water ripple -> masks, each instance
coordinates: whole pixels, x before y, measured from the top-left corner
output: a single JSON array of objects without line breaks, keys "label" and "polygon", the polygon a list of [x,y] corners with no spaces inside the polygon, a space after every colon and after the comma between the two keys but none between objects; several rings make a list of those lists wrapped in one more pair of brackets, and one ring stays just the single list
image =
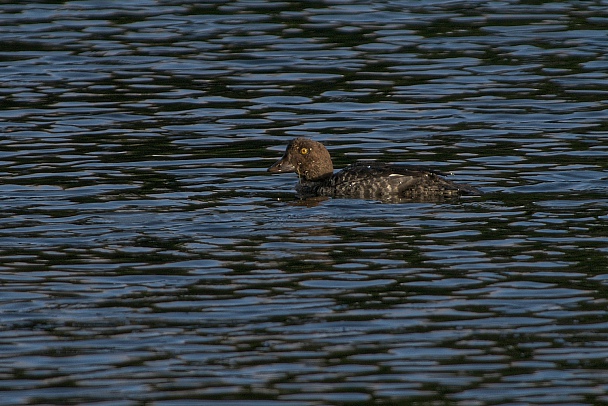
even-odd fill
[{"label": "water ripple", "polygon": [[[2,405],[66,403],[304,405],[358,403],[555,404],[595,404],[605,402],[606,331],[606,206],[606,20],[603,6],[591,2],[527,4],[519,1],[470,3],[435,1],[358,4],[349,1],[300,4],[268,1],[99,3],[86,1],[0,5],[3,32],[0,137],[0,282]],[[403,202],[395,204],[345,199],[298,200],[294,195],[295,175],[270,176],[265,171],[294,136],[309,136],[326,143],[338,169],[360,158],[434,166],[486,191],[484,196],[448,202]]]}]

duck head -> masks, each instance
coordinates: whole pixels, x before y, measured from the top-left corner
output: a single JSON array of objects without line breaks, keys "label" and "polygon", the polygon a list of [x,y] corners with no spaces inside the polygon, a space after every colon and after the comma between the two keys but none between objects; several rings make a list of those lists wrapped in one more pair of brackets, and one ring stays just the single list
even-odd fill
[{"label": "duck head", "polygon": [[288,145],[282,158],[270,167],[267,171],[273,173],[296,172],[300,178],[306,181],[317,181],[325,179],[333,174],[333,164],[328,150],[320,143],[307,138],[294,138]]}]

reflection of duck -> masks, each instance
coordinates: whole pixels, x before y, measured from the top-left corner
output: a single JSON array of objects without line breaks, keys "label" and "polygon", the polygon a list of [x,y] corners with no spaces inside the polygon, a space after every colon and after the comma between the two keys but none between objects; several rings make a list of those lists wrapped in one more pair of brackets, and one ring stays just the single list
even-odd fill
[{"label": "reflection of duck", "polygon": [[285,153],[282,158],[267,170],[272,173],[295,172],[301,177],[296,189],[301,196],[322,196],[390,200],[397,198],[414,198],[431,199],[464,195],[479,195],[483,193],[470,185],[454,183],[443,178],[441,172],[417,166],[394,165],[370,161],[366,162],[357,162],[334,174],[332,161],[329,152],[321,143],[305,138],[295,138],[288,145]]}]

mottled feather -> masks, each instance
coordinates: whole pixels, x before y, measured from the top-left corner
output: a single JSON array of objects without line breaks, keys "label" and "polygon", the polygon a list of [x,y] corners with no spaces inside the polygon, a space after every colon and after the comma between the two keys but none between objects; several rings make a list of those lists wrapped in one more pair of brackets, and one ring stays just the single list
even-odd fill
[{"label": "mottled feather", "polygon": [[370,161],[363,161],[355,163],[334,174],[330,155],[322,144],[305,138],[296,138],[290,142],[282,159],[269,168],[269,172],[297,172],[300,178],[300,182],[296,189],[301,196],[319,196],[342,197],[385,200],[393,197],[410,198],[421,198],[454,197],[462,194],[471,195],[478,195],[482,192],[469,185],[454,183],[444,178],[445,173],[420,166],[396,165]]}]

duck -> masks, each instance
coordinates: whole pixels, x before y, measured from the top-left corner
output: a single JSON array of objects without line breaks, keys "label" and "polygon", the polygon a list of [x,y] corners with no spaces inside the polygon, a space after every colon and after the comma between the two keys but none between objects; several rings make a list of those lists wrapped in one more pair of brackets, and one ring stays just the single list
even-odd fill
[{"label": "duck", "polygon": [[330,153],[323,144],[308,138],[298,137],[290,141],[282,158],[266,170],[271,173],[286,173],[295,172],[300,179],[295,189],[301,198],[320,196],[336,198],[350,198],[383,200],[452,198],[464,195],[479,195],[483,194],[479,189],[467,184],[461,184],[445,179],[446,173],[420,166],[391,164],[374,161],[358,161],[335,173]]}]

